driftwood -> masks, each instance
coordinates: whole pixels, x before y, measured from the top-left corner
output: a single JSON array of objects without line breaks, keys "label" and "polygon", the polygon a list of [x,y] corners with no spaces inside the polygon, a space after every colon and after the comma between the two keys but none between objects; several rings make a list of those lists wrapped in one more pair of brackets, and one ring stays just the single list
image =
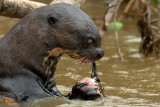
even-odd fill
[{"label": "driftwood", "polygon": [[[25,15],[29,13],[35,9],[40,7],[43,6],[48,5],[46,4],[37,2],[26,0],[0,0],[0,15],[5,16],[7,16],[13,18],[21,18],[25,16]],[[82,3],[84,3],[85,0],[55,0],[51,2],[52,4],[55,3],[67,3],[75,5],[78,7],[80,7]]]}]

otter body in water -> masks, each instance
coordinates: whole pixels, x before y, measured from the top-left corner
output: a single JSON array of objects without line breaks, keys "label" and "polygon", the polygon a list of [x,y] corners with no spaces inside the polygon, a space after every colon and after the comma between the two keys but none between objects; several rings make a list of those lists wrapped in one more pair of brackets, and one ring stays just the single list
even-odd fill
[{"label": "otter body in water", "polygon": [[78,8],[72,5],[63,3],[58,3],[39,8],[32,12],[28,14],[17,23],[0,41],[0,98],[5,96],[9,97],[14,98],[18,101],[24,101],[31,97],[39,97],[60,96],[60,94],[56,87],[56,85],[53,77],[56,67],[57,62],[64,53],[64,51],[56,56],[49,56],[51,51],[57,48],[64,49],[76,54],[69,54],[72,58],[82,59],[83,62],[91,61],[100,59],[104,55],[103,51],[100,46],[101,38],[97,29],[95,25],[88,15],[86,14]]}]

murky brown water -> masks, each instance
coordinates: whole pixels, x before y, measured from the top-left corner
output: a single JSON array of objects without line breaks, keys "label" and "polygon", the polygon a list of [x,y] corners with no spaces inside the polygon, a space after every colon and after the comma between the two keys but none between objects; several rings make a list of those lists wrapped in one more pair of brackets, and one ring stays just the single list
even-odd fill
[{"label": "murky brown water", "polygon": [[[115,31],[109,30],[102,40],[102,46],[105,52],[105,56],[99,61],[97,61],[97,67],[99,76],[104,87],[104,92],[108,100],[105,102],[101,100],[91,101],[74,101],[68,100],[63,97],[54,99],[48,98],[42,99],[38,99],[30,101],[28,105],[31,106],[43,107],[44,106],[48,107],[61,106],[121,106],[156,106],[160,104],[160,64],[160,60],[153,56],[145,57],[138,53],[138,49],[140,40],[140,37],[136,25],[136,21],[131,18],[127,18],[124,22],[124,27],[119,33],[120,41],[120,45],[123,55],[127,62],[121,62],[117,55],[115,43],[114,32]],[[90,77],[91,71],[91,64],[84,64],[77,60],[69,58],[68,56],[63,56],[58,65],[55,77],[58,87],[62,94],[66,95],[70,92],[71,88],[75,83],[76,81],[80,80],[85,77]],[[85,12],[91,16],[98,15],[102,15],[104,11],[105,7],[102,0],[88,0],[82,8]],[[16,19],[12,19],[4,17],[0,17],[0,35],[6,34],[9,30],[18,20]],[[99,28],[101,24],[101,20],[95,20],[97,25]]]}]

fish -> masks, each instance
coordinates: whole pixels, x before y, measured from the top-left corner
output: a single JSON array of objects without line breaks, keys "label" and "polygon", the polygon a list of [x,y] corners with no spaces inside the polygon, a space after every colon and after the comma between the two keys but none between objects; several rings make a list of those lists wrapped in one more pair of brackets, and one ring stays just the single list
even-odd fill
[{"label": "fish", "polygon": [[91,77],[88,77],[84,78],[81,80],[77,82],[76,83],[72,88],[72,90],[66,97],[69,99],[74,99],[89,100],[95,100],[101,98],[105,98],[105,96],[103,92],[104,89],[103,88],[101,85],[100,80],[97,73],[96,68],[96,64],[94,60],[92,63],[92,70]]}]

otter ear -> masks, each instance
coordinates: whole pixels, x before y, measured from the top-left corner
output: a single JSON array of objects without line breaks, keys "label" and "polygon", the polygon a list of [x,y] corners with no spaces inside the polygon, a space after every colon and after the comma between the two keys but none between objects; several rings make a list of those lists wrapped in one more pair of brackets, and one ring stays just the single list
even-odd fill
[{"label": "otter ear", "polygon": [[49,16],[48,19],[48,23],[52,25],[56,23],[58,20],[52,16]]}]

